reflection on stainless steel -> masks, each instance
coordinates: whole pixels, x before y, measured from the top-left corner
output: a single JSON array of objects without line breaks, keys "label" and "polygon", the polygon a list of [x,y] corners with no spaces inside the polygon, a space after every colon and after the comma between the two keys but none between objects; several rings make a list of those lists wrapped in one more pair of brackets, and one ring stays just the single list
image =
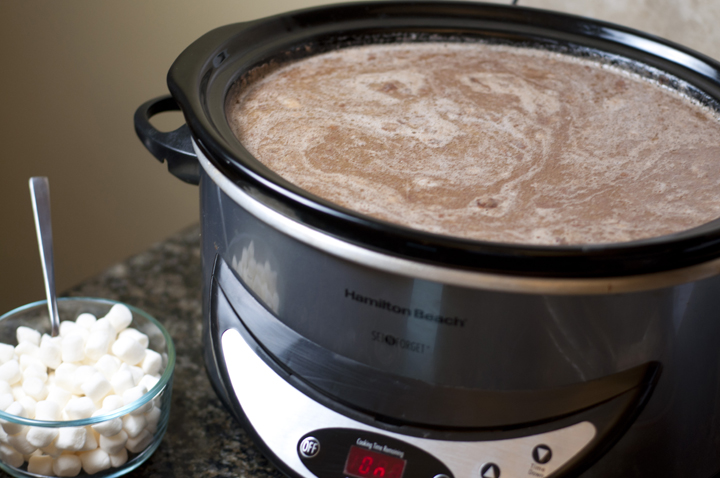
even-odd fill
[{"label": "reflection on stainless steel", "polygon": [[268,260],[263,263],[261,263],[256,259],[254,241],[251,241],[248,247],[243,247],[240,260],[238,262],[236,254],[232,257],[232,266],[249,288],[274,312],[278,312],[279,302],[279,295],[277,289],[277,272],[272,269]]}]

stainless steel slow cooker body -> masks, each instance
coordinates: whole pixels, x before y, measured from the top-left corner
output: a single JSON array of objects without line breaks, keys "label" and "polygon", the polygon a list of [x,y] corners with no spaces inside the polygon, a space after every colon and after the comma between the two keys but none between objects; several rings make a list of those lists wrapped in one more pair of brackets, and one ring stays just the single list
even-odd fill
[{"label": "stainless steel slow cooker body", "polygon": [[[448,441],[510,439],[555,430],[583,420],[592,422],[597,432],[591,442],[569,460],[542,476],[625,477],[710,477],[720,472],[720,323],[718,313],[720,286],[720,225],[718,221],[682,233],[630,243],[586,246],[524,246],[476,242],[424,233],[366,217],[310,195],[265,168],[246,151],[231,132],[224,114],[228,93],[251,69],[274,62],[280,63],[330,49],[374,42],[417,41],[485,41],[553,49],[634,68],[715,108],[720,97],[720,65],[706,57],[649,35],[596,21],[532,9],[468,3],[377,3],[322,7],[221,28],[206,34],[179,56],[167,77],[173,99],[151,100],[136,113],[136,129],[148,148],[184,181],[200,183],[206,363],[217,393],[253,434],[253,427],[232,387],[221,339],[227,330],[240,329],[256,352],[294,387],[333,410],[389,432]],[[176,108],[178,103],[188,125],[168,135],[155,131],[146,120],[157,112]],[[254,436],[262,448],[289,476],[303,476],[259,433]]]}]

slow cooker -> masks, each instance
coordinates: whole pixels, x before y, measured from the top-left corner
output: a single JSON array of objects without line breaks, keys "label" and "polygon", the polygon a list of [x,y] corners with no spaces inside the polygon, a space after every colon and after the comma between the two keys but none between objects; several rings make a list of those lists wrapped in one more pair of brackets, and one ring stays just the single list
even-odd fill
[{"label": "slow cooker", "polygon": [[[203,272],[204,352],[208,373],[219,397],[276,466],[290,477],[482,478],[543,477],[720,477],[720,220],[680,233],[631,242],[578,246],[529,246],[473,241],[418,231],[372,218],[325,201],[293,185],[258,162],[233,135],[225,115],[229,91],[259,66],[290,61],[333,49],[378,42],[474,41],[549,49],[631,69],[720,111],[720,64],[686,48],[631,29],[584,18],[528,8],[463,2],[370,2],[313,8],[214,29],[189,46],[172,65],[167,79],[171,95],[146,102],[135,114],[136,131],[148,149],[180,179],[200,186]],[[187,124],[172,133],[160,133],[148,122],[154,114],[181,109]]]}]

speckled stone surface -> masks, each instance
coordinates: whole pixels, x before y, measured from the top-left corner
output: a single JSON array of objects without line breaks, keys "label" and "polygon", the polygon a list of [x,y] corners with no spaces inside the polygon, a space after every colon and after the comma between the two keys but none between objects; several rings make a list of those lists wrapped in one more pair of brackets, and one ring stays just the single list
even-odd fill
[{"label": "speckled stone surface", "polygon": [[194,227],[183,231],[68,291],[62,295],[100,297],[121,301],[145,310],[165,325],[176,344],[177,358],[172,394],[171,415],[167,432],[163,441],[152,457],[130,475],[134,477],[247,477],[260,478],[285,476],[271,465],[254,445],[241,427],[226,410],[214,393],[206,373],[202,357],[201,331],[202,325],[201,300],[200,228]]}]

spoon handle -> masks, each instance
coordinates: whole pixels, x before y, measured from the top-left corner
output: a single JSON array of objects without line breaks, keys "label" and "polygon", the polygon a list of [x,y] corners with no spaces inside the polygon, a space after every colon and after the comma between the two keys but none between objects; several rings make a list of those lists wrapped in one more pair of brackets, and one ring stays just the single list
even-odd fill
[{"label": "spoon handle", "polygon": [[56,295],[53,253],[53,245],[50,208],[49,185],[47,177],[32,177],[29,181],[37,236],[43,272],[44,281],[53,338],[59,334],[59,318]]}]

